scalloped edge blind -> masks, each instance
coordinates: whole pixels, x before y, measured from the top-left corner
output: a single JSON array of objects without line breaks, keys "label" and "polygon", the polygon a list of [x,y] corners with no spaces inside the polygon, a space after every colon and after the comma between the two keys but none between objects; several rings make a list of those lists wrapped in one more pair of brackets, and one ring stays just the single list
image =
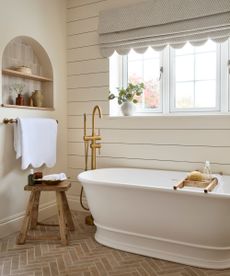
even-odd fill
[{"label": "scalloped edge blind", "polygon": [[188,41],[193,45],[200,45],[204,43],[209,39],[218,42],[226,41],[230,35],[230,0],[150,0],[140,3],[120,8],[101,11],[99,17],[99,24],[98,28],[100,49],[103,57],[110,57],[116,50],[118,54],[124,55],[128,53],[132,47],[137,52],[142,53],[150,46],[156,50],[160,50],[169,45],[175,48],[180,48]]}]

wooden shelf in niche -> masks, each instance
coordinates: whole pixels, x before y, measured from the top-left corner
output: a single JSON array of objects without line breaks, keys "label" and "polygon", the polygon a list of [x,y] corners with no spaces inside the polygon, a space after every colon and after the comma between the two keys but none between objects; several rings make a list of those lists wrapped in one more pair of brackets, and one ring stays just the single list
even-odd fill
[{"label": "wooden shelf in niche", "polygon": [[11,76],[20,77],[22,78],[34,80],[46,82],[52,82],[52,79],[45,77],[42,76],[25,74],[14,70],[8,69],[2,69],[2,73],[3,75],[7,75]]},{"label": "wooden shelf in niche", "polygon": [[3,104],[0,106],[8,108],[15,108],[24,109],[37,110],[52,111],[55,109],[51,107],[41,107],[25,106],[15,105],[7,104]]},{"label": "wooden shelf in niche", "polygon": [[[52,65],[49,57],[45,50],[39,42],[30,37],[22,36],[18,36],[11,40],[6,46],[3,52],[2,61],[2,104],[0,107],[15,108],[35,110],[54,110],[54,86]],[[36,106],[30,106],[31,102],[31,97],[36,90],[40,91],[43,96],[42,108],[38,107],[36,101],[32,104]],[[16,105],[17,90],[12,88],[15,84],[23,86],[22,94],[24,98],[24,105],[22,106]],[[20,71],[15,68],[26,67],[30,69],[29,72]]]}]

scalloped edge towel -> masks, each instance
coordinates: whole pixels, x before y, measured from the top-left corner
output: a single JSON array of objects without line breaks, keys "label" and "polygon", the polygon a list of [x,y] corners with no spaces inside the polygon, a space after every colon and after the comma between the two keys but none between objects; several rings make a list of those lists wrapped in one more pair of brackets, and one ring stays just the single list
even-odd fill
[{"label": "scalloped edge towel", "polygon": [[48,167],[53,167],[56,162],[57,131],[57,124],[56,120],[48,118],[17,118],[17,124],[14,125],[14,148],[16,152],[16,159],[21,158],[21,167],[24,171],[30,165],[35,168],[41,167],[44,163]]}]

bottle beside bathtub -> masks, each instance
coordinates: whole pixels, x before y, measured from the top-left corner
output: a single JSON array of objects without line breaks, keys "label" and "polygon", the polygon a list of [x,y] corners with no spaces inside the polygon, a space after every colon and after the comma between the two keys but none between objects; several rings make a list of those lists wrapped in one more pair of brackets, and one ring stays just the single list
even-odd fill
[{"label": "bottle beside bathtub", "polygon": [[203,178],[208,181],[211,181],[212,179],[211,168],[210,161],[206,160],[204,165],[203,172]]}]

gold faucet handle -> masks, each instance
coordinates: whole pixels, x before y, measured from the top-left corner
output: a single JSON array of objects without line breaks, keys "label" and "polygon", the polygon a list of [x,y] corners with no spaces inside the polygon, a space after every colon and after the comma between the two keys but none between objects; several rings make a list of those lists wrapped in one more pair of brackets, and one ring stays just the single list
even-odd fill
[{"label": "gold faucet handle", "polygon": [[93,141],[100,140],[101,140],[101,136],[95,135],[93,136],[83,136],[83,140],[86,141],[92,141],[95,140]]},{"label": "gold faucet handle", "polygon": [[100,149],[101,148],[101,144],[99,143],[92,143],[94,144],[90,144],[91,149],[92,148],[95,148],[98,149],[96,148]]}]

